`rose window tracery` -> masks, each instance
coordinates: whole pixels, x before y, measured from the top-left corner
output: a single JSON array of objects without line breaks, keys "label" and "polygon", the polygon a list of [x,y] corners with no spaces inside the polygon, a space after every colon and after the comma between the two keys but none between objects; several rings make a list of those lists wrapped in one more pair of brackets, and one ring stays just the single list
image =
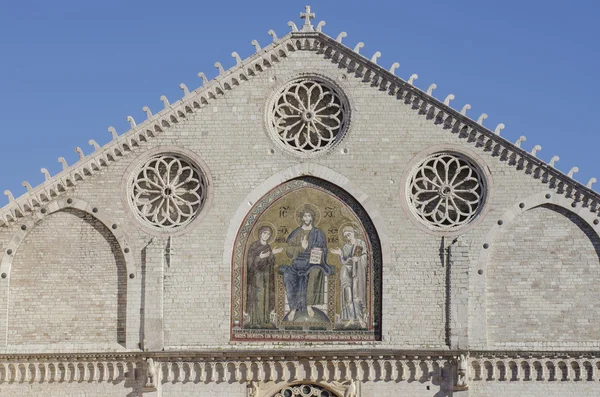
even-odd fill
[{"label": "rose window tracery", "polygon": [[321,79],[312,77],[295,79],[284,86],[273,99],[267,109],[268,124],[275,139],[288,150],[298,153],[310,154],[324,150],[335,144],[342,136],[346,129],[348,118],[348,107],[346,99],[329,83]]},{"label": "rose window tracery", "polygon": [[309,384],[298,384],[300,385],[289,386],[284,388],[275,394],[273,397],[335,397],[337,395],[317,385]]},{"label": "rose window tracery", "polygon": [[485,181],[479,168],[472,162],[463,156],[456,153],[441,152],[429,156],[414,168],[407,181],[407,202],[412,213],[423,223],[433,229],[451,231],[469,223],[478,216],[484,204],[486,191]]},{"label": "rose window tracery", "polygon": [[207,182],[203,172],[187,158],[176,154],[162,154],[151,157],[133,172],[129,182],[129,203],[138,219],[148,226],[163,230],[171,230],[178,229],[188,224],[195,219],[202,209],[206,200],[207,188]]}]

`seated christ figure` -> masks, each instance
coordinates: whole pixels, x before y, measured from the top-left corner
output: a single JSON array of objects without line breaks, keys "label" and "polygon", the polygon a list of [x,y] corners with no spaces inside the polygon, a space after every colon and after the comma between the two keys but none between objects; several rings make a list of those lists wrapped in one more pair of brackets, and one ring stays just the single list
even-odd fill
[{"label": "seated christ figure", "polygon": [[287,316],[287,321],[293,321],[297,314],[305,311],[311,319],[314,315],[313,306],[325,304],[325,276],[333,273],[333,268],[326,263],[327,252],[326,238],[324,232],[314,225],[315,213],[309,206],[305,206],[299,213],[301,225],[288,236],[286,253],[291,260],[291,266],[281,266],[279,271],[283,274],[284,284],[290,310]]}]

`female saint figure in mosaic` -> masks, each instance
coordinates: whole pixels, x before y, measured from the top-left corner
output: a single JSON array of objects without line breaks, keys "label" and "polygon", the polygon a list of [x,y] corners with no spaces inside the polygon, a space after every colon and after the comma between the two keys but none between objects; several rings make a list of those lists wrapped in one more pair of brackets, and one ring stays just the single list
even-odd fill
[{"label": "female saint figure in mosaic", "polygon": [[273,234],[272,228],[268,226],[261,226],[258,231],[258,239],[249,246],[247,257],[247,295],[246,312],[249,316],[249,325],[252,327],[258,327],[263,328],[268,326],[273,322],[270,318],[274,317],[275,303],[275,286],[274,278],[275,254],[281,252],[283,248],[271,248],[269,240]]}]

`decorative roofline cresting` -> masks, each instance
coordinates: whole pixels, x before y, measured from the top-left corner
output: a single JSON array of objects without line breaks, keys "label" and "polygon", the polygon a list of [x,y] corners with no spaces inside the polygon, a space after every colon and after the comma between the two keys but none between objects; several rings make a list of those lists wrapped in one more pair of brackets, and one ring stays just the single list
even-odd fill
[{"label": "decorative roofline cresting", "polygon": [[207,105],[284,58],[291,52],[304,50],[315,51],[350,71],[365,81],[370,81],[372,87],[396,97],[451,133],[455,133],[480,149],[490,151],[503,160],[538,179],[565,196],[597,213],[600,206],[600,194],[592,190],[593,178],[585,185],[571,178],[577,169],[572,168],[568,175],[554,168],[557,155],[548,164],[535,156],[540,147],[536,146],[531,154],[520,148],[520,143],[526,140],[522,136],[515,145],[499,135],[504,124],[499,124],[493,132],[482,124],[487,115],[483,113],[476,122],[465,115],[470,106],[466,104],[460,112],[449,106],[454,95],[450,94],[443,102],[433,97],[434,84],[425,92],[412,85],[418,76],[414,73],[407,82],[393,74],[400,65],[395,62],[388,71],[376,63],[381,53],[376,52],[370,60],[358,52],[365,45],[359,42],[353,50],[342,44],[342,39],[348,35],[343,31],[334,39],[323,33],[324,20],[318,23],[316,31],[310,20],[316,16],[307,5],[305,13],[300,13],[305,22],[300,30],[290,21],[291,32],[279,39],[273,30],[268,31],[274,41],[262,50],[256,39],[251,42],[257,52],[242,61],[236,52],[231,53],[237,64],[226,71],[218,61],[215,66],[220,73],[209,82],[203,72],[198,74],[203,83],[199,88],[191,92],[182,84],[183,98],[171,104],[165,96],[160,96],[165,108],[154,115],[147,106],[142,107],[148,118],[138,125],[131,116],[127,116],[131,129],[119,137],[113,127],[108,127],[113,139],[101,148],[94,140],[88,141],[95,151],[86,157],[80,147],[75,149],[80,159],[70,167],[63,158],[58,158],[64,169],[52,178],[46,168],[41,168],[46,180],[34,188],[25,180],[22,184],[28,191],[16,199],[8,189],[4,191],[10,202],[0,209],[0,227],[15,223],[49,203],[75,185],[128,155],[135,146],[140,146]]}]

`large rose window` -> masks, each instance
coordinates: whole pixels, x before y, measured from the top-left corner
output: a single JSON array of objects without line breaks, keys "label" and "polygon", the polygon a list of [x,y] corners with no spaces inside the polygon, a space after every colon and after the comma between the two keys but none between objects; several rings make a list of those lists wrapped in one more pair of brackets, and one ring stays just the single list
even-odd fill
[{"label": "large rose window", "polygon": [[342,136],[345,131],[348,120],[348,107],[346,99],[335,89],[332,84],[322,79],[314,77],[294,79],[285,85],[273,98],[267,108],[268,125],[275,139],[288,150],[297,153],[310,154],[324,150],[335,144]]},{"label": "large rose window", "polygon": [[167,230],[179,229],[194,220],[202,209],[206,200],[207,190],[207,181],[202,171],[185,157],[175,154],[160,154],[152,157],[143,163],[130,177],[128,193],[129,203],[137,217],[146,225],[156,229]]},{"label": "large rose window", "polygon": [[486,194],[485,181],[479,168],[472,162],[459,154],[443,152],[432,155],[419,163],[412,171],[407,181],[407,200],[411,211],[422,223],[435,230],[453,231],[470,222],[479,215],[484,203]]}]

